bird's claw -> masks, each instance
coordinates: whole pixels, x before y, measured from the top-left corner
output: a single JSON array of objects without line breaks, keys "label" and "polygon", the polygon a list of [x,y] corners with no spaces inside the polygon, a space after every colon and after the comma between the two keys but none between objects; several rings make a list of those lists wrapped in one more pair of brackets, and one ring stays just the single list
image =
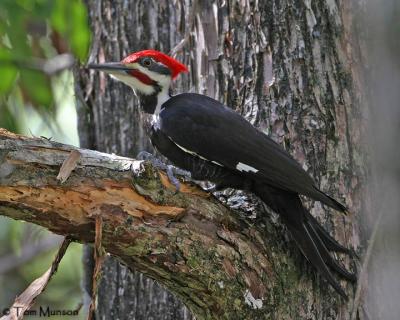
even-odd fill
[{"label": "bird's claw", "polygon": [[159,159],[154,156],[153,154],[146,151],[142,151],[137,154],[136,158],[139,160],[149,161],[153,163],[153,162],[162,163]]},{"label": "bird's claw", "polygon": [[176,194],[180,192],[180,183],[179,179],[175,177],[174,172],[174,167],[172,165],[168,165],[167,168],[166,172],[169,180],[175,187],[176,188],[175,193]]},{"label": "bird's claw", "polygon": [[191,176],[190,172],[183,170],[173,166],[174,165],[168,165],[164,163],[159,159],[152,154],[145,151],[141,151],[137,156],[137,159],[142,160],[150,161],[155,168],[166,171],[167,175],[168,178],[171,184],[173,184],[176,189],[175,193],[179,193],[180,189],[180,183],[179,179],[175,177],[176,174],[179,175],[183,176],[191,180]]},{"label": "bird's claw", "polygon": [[191,178],[191,173],[182,169],[176,167],[172,165],[168,165],[167,168],[166,172],[169,180],[175,187],[176,189],[175,194],[179,193],[181,184],[179,180],[175,175],[183,176],[184,177],[188,180],[192,179]]}]

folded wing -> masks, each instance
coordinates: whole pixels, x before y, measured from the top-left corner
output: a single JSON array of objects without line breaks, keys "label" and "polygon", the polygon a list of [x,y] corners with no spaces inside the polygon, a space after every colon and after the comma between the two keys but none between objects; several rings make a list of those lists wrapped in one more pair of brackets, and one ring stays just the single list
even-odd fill
[{"label": "folded wing", "polygon": [[305,195],[342,211],[346,210],[343,206],[317,189],[313,180],[291,156],[279,145],[254,127],[241,116],[217,101],[206,96],[190,93],[174,96],[165,103],[160,114],[160,128],[173,142],[186,151],[234,170],[237,170],[277,188]]}]

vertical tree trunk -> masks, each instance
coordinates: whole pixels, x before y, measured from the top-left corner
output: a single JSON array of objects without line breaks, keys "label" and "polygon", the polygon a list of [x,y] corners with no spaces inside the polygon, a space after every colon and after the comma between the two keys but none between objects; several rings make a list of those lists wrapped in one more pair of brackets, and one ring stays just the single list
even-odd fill
[{"label": "vertical tree trunk", "polygon": [[[203,93],[226,103],[286,148],[316,180],[320,188],[347,205],[353,214],[345,217],[316,203],[304,201],[315,217],[344,245],[357,248],[359,241],[358,230],[355,226],[356,215],[361,211],[362,186],[365,176],[360,141],[363,133],[362,112],[358,94],[357,69],[351,65],[359,53],[350,46],[352,20],[349,5],[344,1],[318,0],[314,1],[276,0],[181,1],[175,0],[121,1],[99,0],[87,2],[94,36],[89,62],[118,61],[132,51],[153,48],[169,53],[174,47],[178,51],[178,59],[190,66],[190,74],[183,76],[175,85],[175,92],[189,91]],[[263,218],[270,215],[251,196],[249,201],[241,202],[243,210],[251,213],[255,223],[264,223],[274,257],[275,267],[281,277],[278,291],[269,293],[268,312],[263,313],[266,319],[348,319],[351,304],[347,305],[320,281],[290,240],[277,219]],[[82,103],[79,112],[79,128],[82,146],[134,157],[139,150],[151,150],[148,141],[143,132],[137,102],[129,88],[100,74],[83,71],[77,75],[77,91]],[[190,319],[187,310],[172,296],[140,274],[134,274],[110,258],[105,267],[99,294],[98,318],[115,319]],[[350,268],[350,261],[343,257],[342,262]],[[352,287],[342,282],[351,296]],[[181,46],[175,47],[183,39]]]}]

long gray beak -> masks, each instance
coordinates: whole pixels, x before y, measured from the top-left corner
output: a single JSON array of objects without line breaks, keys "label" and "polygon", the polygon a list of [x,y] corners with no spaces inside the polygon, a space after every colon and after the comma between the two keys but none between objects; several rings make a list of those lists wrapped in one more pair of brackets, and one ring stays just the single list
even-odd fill
[{"label": "long gray beak", "polygon": [[106,72],[124,71],[128,71],[132,70],[132,69],[123,64],[122,64],[119,62],[110,62],[112,63],[94,64],[88,64],[87,67],[89,69],[94,69]]}]

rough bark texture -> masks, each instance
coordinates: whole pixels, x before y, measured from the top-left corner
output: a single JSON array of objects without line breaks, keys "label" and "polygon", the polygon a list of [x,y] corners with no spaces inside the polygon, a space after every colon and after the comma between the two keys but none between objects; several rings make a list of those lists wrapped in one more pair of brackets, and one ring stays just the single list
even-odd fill
[{"label": "rough bark texture", "polygon": [[[361,209],[365,172],[361,147],[364,125],[358,90],[361,85],[356,62],[360,54],[349,42],[356,40],[352,35],[352,9],[347,1],[321,0],[312,1],[278,0],[180,1],[176,0],[146,1],[88,1],[94,37],[89,62],[117,61],[132,51],[153,48],[168,52],[180,42],[178,59],[190,66],[190,72],[175,83],[175,92],[189,91],[203,93],[224,102],[283,145],[311,174],[322,189],[347,205],[353,214],[346,218],[323,207],[319,203],[305,202],[311,211],[338,240],[350,247],[359,248],[359,236],[356,218]],[[264,295],[263,312],[244,316],[249,319],[348,319],[352,304],[345,304],[320,282],[296,248],[285,235],[285,231],[275,219],[263,219],[270,214],[258,206],[247,205],[245,209],[251,213],[255,224],[264,229],[264,238],[273,258],[273,268],[279,278],[276,283],[266,282]],[[136,101],[130,89],[100,74],[81,72],[77,79],[78,93],[84,103],[80,110],[80,132],[83,146],[126,155],[134,155],[140,150],[150,148],[144,137]],[[132,277],[127,270],[110,261],[103,280],[104,286],[99,295],[99,317],[150,319],[185,319],[184,311],[178,311],[170,317],[169,301],[158,309],[159,301],[149,299],[154,291],[139,301],[138,293],[154,285],[139,280],[141,276]],[[229,204],[242,205],[237,196],[228,200]],[[238,312],[236,301],[229,307]],[[349,268],[349,260],[343,259],[344,264]],[[237,303],[243,302],[243,291]],[[232,319],[242,318],[239,312]]]},{"label": "rough bark texture", "polygon": [[[41,225],[58,234],[67,235],[79,242],[93,242],[95,216],[100,215],[103,221],[103,247],[109,253],[117,257],[131,269],[136,269],[159,281],[172,290],[202,319],[231,318],[238,316],[247,317],[246,302],[272,295],[274,289],[269,285],[276,283],[276,274],[268,257],[270,252],[265,246],[262,231],[257,230],[249,223],[237,216],[215,198],[194,186],[182,185],[181,193],[177,194],[164,173],[156,171],[148,164],[126,158],[80,149],[81,158],[66,183],[61,184],[57,177],[61,164],[75,148],[41,139],[31,139],[0,130],[0,212],[12,218],[24,220]],[[253,306],[252,318],[264,312]],[[130,167],[135,168],[133,175]]]}]

